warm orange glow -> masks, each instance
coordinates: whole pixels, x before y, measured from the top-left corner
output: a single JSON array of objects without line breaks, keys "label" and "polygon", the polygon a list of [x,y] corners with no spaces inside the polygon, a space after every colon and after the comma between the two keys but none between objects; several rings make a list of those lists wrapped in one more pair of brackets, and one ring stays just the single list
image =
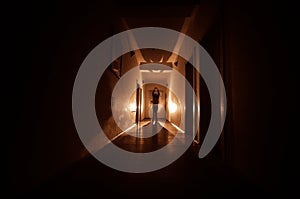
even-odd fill
[{"label": "warm orange glow", "polygon": [[169,102],[168,104],[169,108],[169,112],[171,113],[175,113],[177,110],[177,106],[174,102],[170,101]]},{"label": "warm orange glow", "polygon": [[163,55],[159,62],[160,63],[164,62],[163,61],[164,56]]},{"label": "warm orange glow", "polygon": [[152,72],[156,73],[160,73],[162,71],[160,70],[152,70]]},{"label": "warm orange glow", "polygon": [[129,108],[129,109],[131,112],[135,112],[136,110],[136,103],[132,102],[134,103],[130,103]]},{"label": "warm orange glow", "polygon": [[152,71],[149,70],[140,70],[140,72],[148,73]]}]

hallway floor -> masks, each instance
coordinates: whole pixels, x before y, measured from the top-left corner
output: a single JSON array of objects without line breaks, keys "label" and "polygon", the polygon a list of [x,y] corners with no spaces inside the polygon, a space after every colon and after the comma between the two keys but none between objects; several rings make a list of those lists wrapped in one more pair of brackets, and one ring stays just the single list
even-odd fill
[{"label": "hallway floor", "polygon": [[[108,167],[101,163],[92,156],[83,159],[52,178],[47,182],[34,190],[30,195],[44,198],[47,197],[51,198],[65,196],[69,198],[73,196],[85,198],[91,196],[99,198],[103,198],[110,194],[112,197],[147,198],[176,197],[185,195],[192,196],[196,196],[200,198],[209,198],[217,196],[236,198],[251,198],[257,196],[262,196],[262,191],[253,185],[233,170],[227,167],[222,161],[211,155],[203,159],[198,158],[199,145],[192,144],[185,154],[170,165],[160,170],[147,173],[137,174],[121,172]],[[162,128],[160,132],[151,138],[139,139],[124,133],[112,142],[122,148],[129,151],[140,152],[147,152],[155,150],[163,146],[172,140],[174,134],[168,124],[164,124],[166,128]]]}]

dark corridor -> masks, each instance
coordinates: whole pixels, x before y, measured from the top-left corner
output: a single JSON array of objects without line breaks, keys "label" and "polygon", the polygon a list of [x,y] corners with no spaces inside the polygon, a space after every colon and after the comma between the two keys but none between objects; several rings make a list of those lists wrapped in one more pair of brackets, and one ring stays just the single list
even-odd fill
[{"label": "dark corridor", "polygon": [[[172,198],[189,196],[200,198],[220,197],[225,198],[254,198],[280,196],[287,198],[298,191],[297,183],[292,183],[299,178],[297,161],[299,144],[291,144],[291,135],[298,133],[290,128],[290,124],[296,117],[289,118],[296,109],[288,107],[295,98],[289,95],[297,93],[289,85],[297,85],[295,73],[289,70],[298,66],[291,62],[296,51],[290,48],[296,46],[298,15],[298,7],[291,2],[212,0],[187,0],[181,3],[161,0],[136,3],[113,1],[100,1],[96,3],[55,1],[44,3],[30,1],[15,3],[3,10],[9,11],[3,15],[8,27],[3,32],[9,32],[5,38],[8,48],[4,50],[15,56],[5,58],[10,62],[4,65],[3,79],[8,78],[4,85],[3,98],[10,102],[3,105],[8,119],[12,120],[7,131],[2,132],[10,137],[2,141],[9,160],[4,161],[7,168],[4,172],[8,177],[5,190],[12,197],[75,197],[84,198],[89,197]],[[72,109],[73,86],[80,67],[87,56],[97,45],[114,35],[122,32],[141,27],[161,27],[177,31],[190,37],[204,48],[218,68],[226,89],[227,109],[224,128],[213,150],[204,159],[199,159],[198,154],[205,138],[211,115],[211,103],[207,87],[201,76],[190,67],[187,61],[199,62],[199,57],[190,56],[190,60],[178,56],[175,52],[185,51],[181,45],[179,37],[172,52],[152,48],[139,49],[133,35],[124,45],[133,46],[136,50],[128,52],[117,58],[107,67],[99,81],[94,99],[97,118],[107,137],[113,144],[130,152],[139,153],[146,153],[160,149],[171,143],[170,151],[179,146],[171,144],[176,134],[183,141],[187,135],[197,135],[186,152],[173,163],[159,170],[140,174],[117,171],[101,163],[90,154],[82,142],[75,126]],[[167,112],[162,112],[156,127],[150,123],[151,107],[146,107],[153,84],[150,79],[162,79],[163,85],[159,88],[162,93],[163,107]],[[122,85],[134,88],[131,96],[126,99],[122,95],[117,98],[114,91],[121,79],[134,70],[138,65],[139,69],[130,83]],[[185,92],[186,86],[170,77],[171,71],[176,71],[187,79],[197,96],[193,99]],[[198,102],[200,109],[190,113],[200,116],[200,120],[183,121],[185,104]],[[159,133],[149,138],[137,138],[133,135],[151,134],[153,127],[160,129]],[[165,87],[182,89],[183,98],[176,97]],[[181,121],[184,125],[199,124],[199,130],[194,128],[186,129],[180,126]],[[166,66],[147,69],[146,64],[158,64]],[[126,133],[124,129],[130,127],[138,128]],[[142,126],[149,127],[147,132],[138,129]],[[140,90],[138,96],[134,92],[137,86]],[[139,118],[135,117],[138,110]],[[124,121],[126,115],[129,119]]]}]

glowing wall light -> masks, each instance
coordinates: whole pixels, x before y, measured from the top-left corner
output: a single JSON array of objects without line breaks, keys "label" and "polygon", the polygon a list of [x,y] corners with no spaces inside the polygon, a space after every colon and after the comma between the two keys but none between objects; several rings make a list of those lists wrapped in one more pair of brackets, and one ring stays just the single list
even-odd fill
[{"label": "glowing wall light", "polygon": [[160,73],[162,71],[160,70],[152,70],[152,72],[156,73]]},{"label": "glowing wall light", "polygon": [[131,112],[135,112],[136,110],[136,103],[134,102],[129,104],[129,109]]},{"label": "glowing wall light", "polygon": [[171,113],[175,113],[177,110],[177,106],[174,102],[170,101],[169,101],[168,105],[170,114]]}]

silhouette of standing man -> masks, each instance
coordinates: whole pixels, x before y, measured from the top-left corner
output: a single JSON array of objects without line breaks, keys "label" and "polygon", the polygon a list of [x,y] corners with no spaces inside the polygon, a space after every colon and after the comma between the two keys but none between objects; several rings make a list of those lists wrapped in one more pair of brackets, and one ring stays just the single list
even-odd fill
[{"label": "silhouette of standing man", "polygon": [[160,93],[157,87],[155,87],[152,92],[152,96],[153,110],[153,124],[154,126],[157,122],[157,115],[159,100]]}]

